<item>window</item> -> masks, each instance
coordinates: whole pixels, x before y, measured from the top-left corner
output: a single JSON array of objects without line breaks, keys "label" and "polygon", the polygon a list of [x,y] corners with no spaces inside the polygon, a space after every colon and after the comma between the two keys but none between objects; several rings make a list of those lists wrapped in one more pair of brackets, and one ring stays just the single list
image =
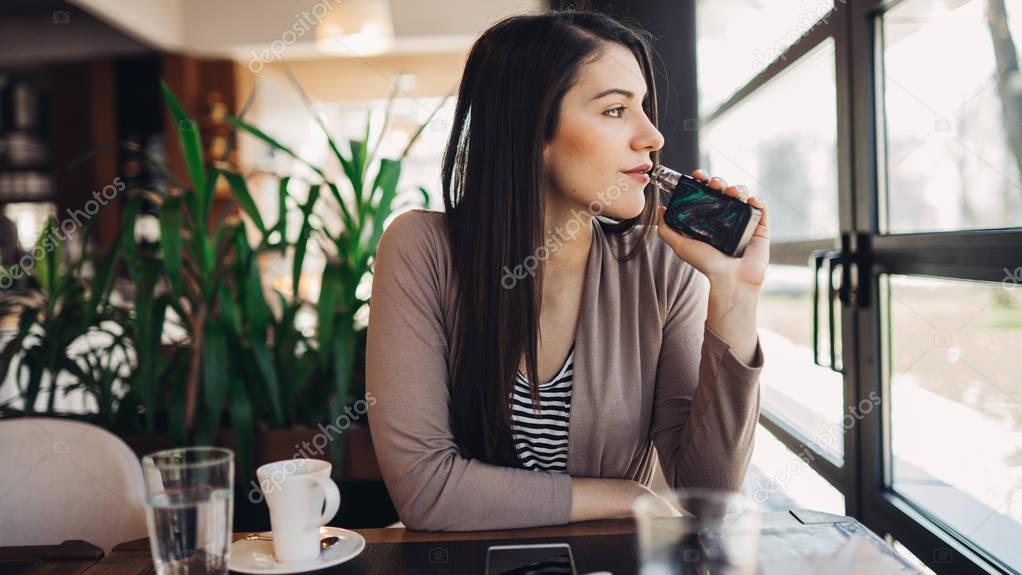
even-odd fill
[{"label": "window", "polygon": [[[998,228],[1022,225],[1022,104],[1010,75],[999,75],[996,71],[1018,57],[1015,46],[1022,40],[1022,6],[1017,2],[906,0],[887,13],[883,20],[883,86],[886,132],[886,154],[884,160],[888,185],[882,220],[889,232]],[[1006,6],[1007,14],[1001,14],[996,5]],[[993,30],[1003,24],[1004,32]]]},{"label": "window", "polygon": [[[1022,386],[1018,349],[1022,338],[1022,269],[1017,272],[1022,235],[1022,107],[1010,67],[1018,60],[1017,40],[1022,31],[1022,7],[1018,2],[903,0],[880,17],[877,136],[877,221],[876,264],[880,268],[877,353],[880,358],[886,421],[879,446],[866,445],[867,458],[885,461],[884,482],[894,500],[905,502],[927,518],[899,539],[961,544],[1001,569],[1022,570],[1022,552],[1015,543],[1022,537]],[[875,503],[891,512],[899,507],[877,498]],[[924,549],[916,554],[925,561],[931,555]]]},{"label": "window", "polygon": [[[767,360],[762,377],[763,413],[747,489],[785,483],[764,506],[841,506],[877,533],[884,533],[936,572],[1022,571],[1022,463],[1022,181],[1022,93],[1019,89],[1022,3],[1011,0],[876,0],[824,2],[816,18],[795,18],[807,5],[793,0],[768,6],[741,0],[698,3],[699,165],[733,183],[744,183],[771,205],[772,260],[760,300],[758,330]],[[786,466],[811,468],[811,476],[839,495],[799,501],[810,488],[770,479]],[[826,265],[814,279],[814,262],[832,263],[835,298],[827,298]]]},{"label": "window", "polygon": [[840,461],[843,455],[842,400],[842,377],[830,369],[817,366],[813,363],[811,330],[812,324],[812,271],[805,267],[791,266],[775,266],[770,269],[760,298],[758,318],[759,333],[765,357],[769,357],[761,375],[763,409],[775,413],[797,429],[803,436],[826,454]]},{"label": "window", "polygon": [[806,450],[796,455],[762,426],[757,426],[754,453],[742,491],[763,511],[786,511],[800,508],[826,512],[841,515],[845,514],[845,501],[843,495],[812,469],[806,460],[815,456]]},{"label": "window", "polygon": [[813,269],[808,258],[814,250],[832,247],[840,232],[839,211],[837,58],[833,27],[834,3],[789,0],[769,5],[743,0],[697,3],[699,115],[699,166],[734,183],[742,183],[770,205],[772,254],[758,310],[759,336],[768,361],[761,376],[763,413],[747,489],[766,509],[805,507],[845,514],[846,499],[838,489],[847,434],[843,424],[844,388],[841,373],[814,363],[813,316]]},{"label": "window", "polygon": [[833,7],[833,0],[784,0],[767,3],[754,0],[714,0],[698,3],[697,12],[699,87],[700,115],[704,116],[720,105],[753,77],[774,60],[786,57],[787,50],[797,39],[829,14]]},{"label": "window", "polygon": [[1017,569],[1022,568],[1022,552],[1016,543],[1022,535],[1022,353],[1022,289],[1010,289],[998,284],[902,276],[885,277],[888,368],[894,489],[929,513],[1006,560]]},{"label": "window", "polygon": [[726,111],[706,127],[699,141],[704,165],[713,175],[722,175],[731,182],[745,184],[770,205],[772,261],[787,263],[793,259],[803,265],[774,265],[769,269],[759,311],[760,335],[765,354],[772,356],[762,375],[764,409],[793,426],[803,440],[811,441],[837,463],[843,454],[842,407],[842,387],[840,374],[813,364],[811,298],[812,274],[801,246],[793,242],[834,238],[838,233],[837,194],[837,122],[833,41],[828,38],[734,108]]},{"label": "window", "polygon": [[770,205],[772,244],[788,240],[834,238],[837,234],[837,122],[833,41],[828,39],[781,74],[705,129],[700,139],[701,165],[714,174],[724,174],[730,183],[742,182]]}]

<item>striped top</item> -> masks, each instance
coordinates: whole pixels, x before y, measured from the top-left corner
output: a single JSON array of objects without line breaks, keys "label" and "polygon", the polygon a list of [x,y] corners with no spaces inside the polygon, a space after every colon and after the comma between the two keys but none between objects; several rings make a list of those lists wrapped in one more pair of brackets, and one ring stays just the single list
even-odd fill
[{"label": "striped top", "polygon": [[511,400],[512,414],[512,436],[518,456],[526,469],[562,472],[567,472],[569,415],[572,389],[574,342],[560,371],[549,381],[539,386],[540,408],[538,413],[534,410],[528,381],[519,370],[516,374]]}]

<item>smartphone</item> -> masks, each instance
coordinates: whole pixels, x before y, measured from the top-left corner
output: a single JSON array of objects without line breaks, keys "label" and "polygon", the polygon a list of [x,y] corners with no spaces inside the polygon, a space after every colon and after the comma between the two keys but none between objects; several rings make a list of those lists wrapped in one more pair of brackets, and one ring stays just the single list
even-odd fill
[{"label": "smartphone", "polygon": [[488,548],[485,571],[485,575],[520,575],[562,573],[568,575],[577,575],[570,547],[567,543],[558,543],[554,544],[516,545],[493,545]]},{"label": "smartphone", "polygon": [[735,257],[741,257],[750,241],[762,215],[760,210],[736,198],[731,197],[688,175],[677,172],[663,166],[655,166],[651,172],[652,183],[671,195],[666,203],[665,222],[671,228],[692,238],[709,244],[725,254]]}]

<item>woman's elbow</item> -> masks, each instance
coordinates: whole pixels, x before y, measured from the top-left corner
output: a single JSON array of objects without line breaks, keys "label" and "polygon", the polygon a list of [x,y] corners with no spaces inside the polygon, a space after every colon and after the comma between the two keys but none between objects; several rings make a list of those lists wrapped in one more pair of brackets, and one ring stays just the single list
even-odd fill
[{"label": "woman's elbow", "polygon": [[[445,492],[443,486],[445,482],[440,480],[442,474],[437,470],[429,473],[429,477],[423,481],[421,476],[406,473],[399,476],[390,477],[391,481],[387,481],[388,489],[402,523],[409,529],[420,531],[444,531],[457,530],[457,520],[462,515],[462,510],[457,508],[459,499]],[[385,471],[384,480],[389,479]]]},{"label": "woman's elbow", "polygon": [[452,524],[449,514],[435,502],[428,506],[413,502],[398,509],[398,516],[407,529],[418,531],[456,531],[456,525]]}]

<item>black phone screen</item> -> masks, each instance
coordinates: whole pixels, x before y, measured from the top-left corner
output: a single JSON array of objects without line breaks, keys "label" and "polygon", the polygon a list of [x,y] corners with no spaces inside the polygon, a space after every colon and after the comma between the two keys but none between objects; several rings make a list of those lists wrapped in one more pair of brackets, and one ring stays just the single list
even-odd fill
[{"label": "black phone screen", "polygon": [[486,575],[540,575],[555,574],[576,575],[570,548],[567,544],[554,544],[550,545],[520,546],[491,546],[488,551]]}]

